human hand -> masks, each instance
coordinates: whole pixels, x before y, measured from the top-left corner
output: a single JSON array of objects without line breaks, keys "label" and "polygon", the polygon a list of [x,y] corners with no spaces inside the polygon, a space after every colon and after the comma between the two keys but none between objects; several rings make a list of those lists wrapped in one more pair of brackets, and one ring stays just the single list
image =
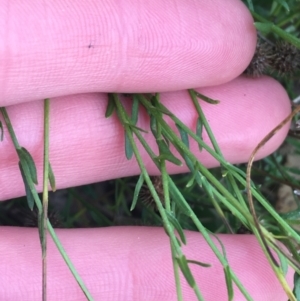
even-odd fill
[{"label": "human hand", "polygon": [[[1,48],[0,57],[2,62],[0,106],[8,106],[8,111],[20,142],[33,155],[40,177],[42,173],[43,106],[41,99],[51,97],[51,123],[50,154],[58,188],[73,186],[137,174],[140,170],[133,160],[127,161],[124,155],[123,130],[115,117],[105,120],[106,95],[96,92],[162,92],[161,101],[191,128],[195,128],[196,114],[185,89],[195,87],[203,94],[222,101],[218,106],[203,104],[203,108],[226,159],[233,163],[246,162],[257,143],[291,111],[287,93],[276,81],[267,77],[256,79],[238,77],[250,62],[255,48],[256,34],[250,14],[239,0],[218,1],[145,1],[129,3],[85,1],[84,7],[79,1],[53,1],[46,4],[36,0],[29,2],[17,1],[1,4],[0,17],[2,21]],[[112,227],[114,228],[55,230],[95,300],[175,300],[176,296],[168,238],[162,229],[146,227]],[[0,300],[41,300],[41,283],[40,246],[36,229],[1,227]],[[221,239],[226,248],[229,262],[255,300],[284,300],[284,294],[255,239],[251,236],[221,235]],[[211,263],[211,268],[191,267],[205,300],[227,300],[226,287],[222,268],[199,233],[187,232],[188,245],[184,248],[188,258]],[[48,254],[48,300],[85,300],[83,295],[54,246],[49,241]],[[25,194],[17,164],[18,160],[11,142],[6,131],[0,150],[0,199],[4,200]],[[260,152],[259,157],[267,155],[279,146],[288,131],[286,126]],[[191,149],[206,166],[212,167],[217,164],[211,157],[198,151],[198,146],[191,144]],[[194,293],[183,280],[183,290],[186,300],[194,300]],[[150,173],[155,174],[156,170],[143,151],[143,157]],[[148,128],[148,119],[141,113],[138,127]],[[186,172],[187,168],[169,165],[170,173]],[[235,300],[243,300],[239,291],[235,289]],[[156,143],[149,138],[150,146]],[[290,273],[287,280],[293,281]]]}]

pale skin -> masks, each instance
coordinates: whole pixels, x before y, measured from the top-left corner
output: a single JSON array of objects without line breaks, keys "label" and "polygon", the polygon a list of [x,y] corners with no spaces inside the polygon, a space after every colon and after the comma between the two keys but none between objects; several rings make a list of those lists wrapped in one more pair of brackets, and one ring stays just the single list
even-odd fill
[{"label": "pale skin", "polygon": [[[0,2],[0,61],[0,106],[6,106],[21,145],[30,150],[38,167],[39,183],[42,182],[42,138],[43,98],[51,97],[51,160],[55,174],[58,188],[62,188],[138,174],[139,170],[133,159],[129,163],[124,156],[123,131],[116,118],[105,119],[106,92],[162,92],[161,99],[166,106],[191,128],[195,128],[196,114],[185,90],[192,87],[213,98],[222,100],[218,106],[203,104],[204,110],[226,159],[233,163],[246,162],[257,143],[290,112],[289,98],[281,85],[271,78],[250,79],[240,75],[249,63],[255,50],[256,34],[251,16],[244,5],[239,0],[187,1],[112,1],[65,1],[4,1]],[[147,227],[113,227],[98,229],[57,230],[58,235],[95,300],[176,300],[176,296],[168,238],[162,229]],[[33,229],[2,227],[0,250],[0,300],[41,300],[41,255],[37,232]],[[231,266],[255,300],[287,300],[253,235],[221,235]],[[213,264],[211,268],[191,267],[197,282],[206,300],[227,300],[226,289],[222,268],[198,232],[186,232],[188,244],[184,249],[188,258]],[[48,300],[86,300],[52,243],[48,244]],[[17,165],[18,160],[7,131],[0,145],[0,201],[24,195],[24,189]],[[271,153],[281,144],[289,127],[285,127],[259,152],[259,158]],[[192,144],[191,149],[207,167],[213,167],[217,164],[206,153],[199,153],[197,145]],[[182,281],[185,300],[195,300],[192,290]],[[157,175],[157,169],[142,151],[149,173]],[[148,118],[141,112],[138,126],[148,130]],[[187,168],[168,165],[169,173],[186,172]],[[235,289],[235,300],[244,300],[239,291]],[[292,285],[292,273],[288,273],[287,278]],[[153,147],[154,140],[147,138]]]}]

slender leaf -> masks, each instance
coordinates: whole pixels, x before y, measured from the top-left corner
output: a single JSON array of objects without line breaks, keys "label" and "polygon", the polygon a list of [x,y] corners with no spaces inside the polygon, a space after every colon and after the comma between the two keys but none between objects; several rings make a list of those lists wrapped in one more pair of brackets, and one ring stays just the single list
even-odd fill
[{"label": "slender leaf", "polygon": [[182,213],[188,216],[191,216],[191,211],[186,202],[184,198],[181,193],[176,186],[173,181],[169,177],[170,181],[169,182],[170,192],[172,199],[180,209]]},{"label": "slender leaf", "polygon": [[257,14],[255,13],[252,14],[261,22],[255,22],[254,24],[256,28],[260,31],[265,34],[267,34],[272,31],[272,32],[276,34],[283,39],[288,42],[300,49],[300,39],[284,30],[279,27],[273,23],[269,22],[265,20]]},{"label": "slender leaf", "polygon": [[0,120],[0,141],[3,141],[4,135],[4,131],[2,122]]},{"label": "slender leaf", "polygon": [[181,161],[175,157],[172,153],[166,154],[168,153],[163,153],[165,154],[162,154],[156,157],[159,161],[166,160],[164,161],[168,161],[178,166],[182,166],[183,165]]},{"label": "slender leaf", "polygon": [[106,118],[109,118],[113,113],[115,109],[115,105],[113,97],[113,94],[109,93],[108,94],[108,101],[106,110],[105,115]]},{"label": "slender leaf", "polygon": [[180,126],[176,124],[176,126],[179,131],[181,138],[182,141],[187,147],[189,150],[189,140],[188,135]]},{"label": "slender leaf", "polygon": [[251,11],[254,11],[253,3],[252,0],[247,0],[248,6]]},{"label": "slender leaf", "polygon": [[194,170],[192,173],[192,175],[190,179],[185,186],[187,188],[189,188],[194,184],[196,175],[197,173],[198,172]]},{"label": "slender leaf", "polygon": [[161,139],[158,139],[156,140],[159,147],[160,153],[160,155],[156,158],[159,160],[166,160],[171,162],[175,164],[175,165],[182,166],[182,162],[172,154],[168,146],[165,141]]},{"label": "slender leaf", "polygon": [[286,257],[280,252],[276,252],[279,258],[280,264],[280,266],[284,275],[286,275],[288,271],[288,262]]},{"label": "slender leaf", "polygon": [[22,161],[26,162],[27,165],[29,169],[31,180],[32,178],[33,183],[38,184],[37,176],[37,172],[35,164],[33,159],[29,152],[23,147],[20,148],[16,150],[19,156],[21,163]]},{"label": "slender leaf", "polygon": [[162,136],[168,148],[170,147],[170,144],[168,136],[163,133],[162,132]]},{"label": "slender leaf", "polygon": [[285,0],[276,0],[276,2],[283,6],[285,9],[288,14],[290,11],[290,10],[289,6]]},{"label": "slender leaf", "polygon": [[132,111],[131,120],[133,125],[137,125],[136,124],[138,120],[138,112],[139,104],[138,97],[135,95],[133,95],[133,100]]},{"label": "slender leaf", "polygon": [[157,133],[157,122],[156,118],[152,115],[150,117],[150,128],[152,133],[155,138],[158,138]]},{"label": "slender leaf", "polygon": [[147,133],[149,132],[145,130],[130,123],[127,123],[127,125],[135,129],[145,133]]},{"label": "slender leaf", "polygon": [[295,272],[294,275],[294,287],[293,292],[297,299],[297,301],[299,301],[300,299],[300,278],[299,274]]},{"label": "slender leaf", "polygon": [[[200,117],[198,117],[197,122],[196,129],[196,133],[198,137],[202,140],[203,140],[202,136],[203,130],[203,124]],[[202,147],[198,142],[199,150],[202,151]]]},{"label": "slender leaf", "polygon": [[187,260],[188,263],[199,265],[199,266],[207,268],[207,267],[211,267],[211,264],[203,263],[198,261],[192,260]]},{"label": "slender leaf", "polygon": [[195,280],[188,266],[188,263],[185,256],[183,255],[178,258],[176,258],[176,259],[181,270],[186,280],[191,287],[194,288],[195,284]]},{"label": "slender leaf", "polygon": [[135,207],[137,202],[140,191],[144,182],[144,177],[142,173],[141,173],[137,183],[135,187],[133,199],[132,204],[130,208],[130,211],[134,210]]},{"label": "slender leaf", "polygon": [[193,90],[197,97],[202,100],[210,104],[217,104],[221,102],[219,100],[215,100],[208,97],[202,94],[201,94],[195,90]]},{"label": "slender leaf", "polygon": [[229,266],[226,266],[224,269],[226,283],[228,296],[228,300],[231,301],[233,300],[234,294],[232,279],[231,272]]},{"label": "slender leaf", "polygon": [[161,106],[161,104],[158,104],[158,106],[156,108],[157,111],[171,117],[172,116],[174,116],[171,112],[164,107]]},{"label": "slender leaf", "polygon": [[[26,178],[24,170],[22,166],[21,162],[18,163],[21,174],[25,188],[25,190],[27,201],[28,207],[31,209],[29,210],[33,210],[34,204],[34,198],[31,191]],[[23,164],[23,166],[27,164],[25,161]],[[29,174],[29,170],[28,168],[28,172]]]},{"label": "slender leaf", "polygon": [[133,155],[133,151],[132,146],[130,142],[130,140],[128,136],[128,135],[132,135],[132,132],[130,132],[130,133],[126,131],[125,134],[125,154],[127,159],[129,160],[131,159]]},{"label": "slender leaf", "polygon": [[174,215],[168,211],[166,211],[167,217],[170,222],[174,227],[178,233],[180,238],[182,242],[182,243],[186,245],[186,238],[182,228],[180,224]]},{"label": "slender leaf", "polygon": [[54,193],[56,190],[56,183],[55,178],[52,167],[49,161],[49,173],[48,177],[51,188]]},{"label": "slender leaf", "polygon": [[265,34],[267,34],[271,32],[273,23],[269,22],[265,23],[261,22],[255,22],[254,24],[257,30]]}]

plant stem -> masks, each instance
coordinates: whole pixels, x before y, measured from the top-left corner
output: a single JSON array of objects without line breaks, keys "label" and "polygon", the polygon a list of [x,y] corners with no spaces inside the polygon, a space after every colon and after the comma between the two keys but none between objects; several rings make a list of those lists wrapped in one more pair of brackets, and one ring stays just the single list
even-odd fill
[{"label": "plant stem", "polygon": [[44,103],[44,153],[43,184],[43,209],[41,230],[42,240],[42,267],[43,287],[43,291],[42,293],[43,297],[43,301],[47,301],[47,230],[48,208],[48,189],[49,167],[49,122],[50,100],[45,98]]},{"label": "plant stem", "polygon": [[[56,234],[52,227],[51,223],[47,219],[47,227],[51,237],[56,245],[59,251],[78,284],[89,301],[93,301],[94,300],[88,290],[69,258],[65,251]],[[2,107],[1,106],[0,110],[3,116],[7,128],[14,145],[15,149],[21,149],[19,144],[7,112],[6,108]],[[25,176],[31,191],[34,198],[35,203],[38,209],[39,215],[42,211],[42,204],[37,192],[34,184],[29,174],[25,174]],[[40,236],[41,238],[41,232],[39,232]],[[22,159],[19,157],[20,161]]]}]

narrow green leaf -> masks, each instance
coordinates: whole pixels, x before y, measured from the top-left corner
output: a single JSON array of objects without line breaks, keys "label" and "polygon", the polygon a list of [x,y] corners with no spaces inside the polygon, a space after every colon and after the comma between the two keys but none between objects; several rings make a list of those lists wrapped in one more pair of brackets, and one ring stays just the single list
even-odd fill
[{"label": "narrow green leaf", "polygon": [[195,284],[195,280],[188,266],[188,264],[185,256],[183,255],[179,258],[178,256],[176,259],[181,270],[186,280],[190,286],[190,287],[194,288]]},{"label": "narrow green leaf", "polygon": [[180,224],[174,215],[168,211],[166,211],[166,213],[167,217],[170,222],[174,227],[178,233],[180,238],[182,242],[182,243],[186,245],[186,238],[182,228]]},{"label": "narrow green leaf", "polygon": [[157,136],[157,122],[156,118],[152,115],[150,117],[150,128],[152,133],[155,138],[159,138]]},{"label": "narrow green leaf", "polygon": [[167,144],[164,139],[160,138],[161,139],[156,139],[157,144],[159,147],[160,152],[163,153],[171,153],[171,152],[168,145]]},{"label": "narrow green leaf", "polygon": [[172,113],[164,107],[159,103],[157,107],[156,105],[156,110],[159,112],[171,117],[175,115]]},{"label": "narrow green leaf", "polygon": [[133,125],[137,125],[136,124],[138,120],[138,113],[139,103],[138,98],[134,93],[133,98],[132,111],[131,120]]},{"label": "narrow green leaf", "polygon": [[254,24],[258,30],[266,34],[267,34],[271,31],[277,35],[281,38],[290,43],[300,49],[300,39],[298,38],[294,35],[289,33],[285,30],[282,29],[278,26],[273,23],[270,22],[258,14],[254,12],[252,12],[253,15],[255,19],[259,21],[260,22],[255,22]]},{"label": "narrow green leaf", "polygon": [[223,178],[227,176],[229,171],[223,167],[221,167],[221,173]]},{"label": "narrow green leaf", "polygon": [[151,104],[152,104],[151,108],[157,112],[158,112],[171,117],[175,115],[171,112],[165,107],[154,97],[154,100],[151,100]]},{"label": "narrow green leaf", "polygon": [[164,140],[162,139],[157,139],[156,141],[159,147],[160,153],[160,155],[156,158],[159,160],[166,160],[171,162],[176,165],[181,166],[182,166],[182,162],[172,154],[168,146]]},{"label": "narrow green leaf", "polygon": [[198,184],[201,189],[203,187],[206,188],[207,182],[205,177],[198,172],[196,175],[195,179],[197,184]]},{"label": "narrow green leaf", "polygon": [[192,175],[190,179],[185,186],[187,188],[189,188],[194,184],[196,175],[196,173],[198,172],[194,171],[193,170]]},{"label": "narrow green leaf", "polygon": [[166,153],[162,154],[156,157],[157,159],[161,161],[162,160],[168,161],[178,166],[182,166],[183,165],[181,161],[178,159],[171,153],[167,154]]},{"label": "narrow green leaf", "polygon": [[21,162],[24,160],[26,162],[29,169],[31,180],[32,178],[33,183],[38,184],[37,176],[37,172],[35,164],[33,159],[29,152],[23,147],[22,147],[18,149],[17,148],[17,152],[19,156]]},{"label": "narrow green leaf", "polygon": [[134,125],[130,123],[127,123],[127,125],[135,129],[144,133],[148,133],[149,132],[145,130]]},{"label": "narrow green leaf", "polygon": [[254,9],[252,0],[247,0],[248,6],[250,11],[254,11]]},{"label": "narrow green leaf", "polygon": [[[197,119],[196,132],[197,136],[202,140],[203,140],[202,136],[203,132],[203,124],[200,117]],[[200,152],[201,150],[202,152],[202,146],[199,144],[198,144]]]},{"label": "narrow green leaf", "polygon": [[234,294],[232,279],[232,278],[229,266],[225,266],[227,267],[224,267],[225,278],[226,282],[228,296],[228,300],[231,301],[233,300]]},{"label": "narrow green leaf", "polygon": [[176,235],[176,240],[178,244],[179,247],[182,247],[182,243],[181,242]]},{"label": "narrow green leaf", "polygon": [[265,34],[268,34],[272,29],[273,23],[269,22],[265,23],[259,22],[254,22],[254,24],[257,30]]},{"label": "narrow green leaf", "polygon": [[127,159],[129,160],[131,159],[133,155],[133,151],[132,146],[130,142],[130,140],[128,136],[128,134],[132,135],[132,132],[128,133],[126,130],[125,135],[125,154]]},{"label": "narrow green leaf", "polygon": [[290,11],[290,10],[289,6],[285,0],[276,0],[276,2],[283,6],[285,9],[288,14]]},{"label": "narrow green leaf", "polygon": [[0,141],[3,141],[4,134],[3,125],[1,121],[0,122],[0,130],[1,134],[0,135]]},{"label": "narrow green leaf", "polygon": [[203,263],[198,261],[192,260],[187,260],[188,263],[194,264],[198,265],[202,267],[207,267],[205,268],[210,267],[211,267],[211,264]]},{"label": "narrow green leaf", "polygon": [[186,145],[189,150],[189,140],[188,135],[180,126],[176,124],[176,126],[180,134],[182,142]]},{"label": "narrow green leaf", "polygon": [[56,183],[55,178],[52,167],[49,161],[49,172],[48,177],[51,188],[53,192],[56,191]]},{"label": "narrow green leaf", "polygon": [[294,287],[293,292],[297,299],[297,301],[300,300],[300,277],[296,271],[294,274]]},{"label": "narrow green leaf", "polygon": [[286,257],[280,252],[276,252],[279,258],[280,264],[280,266],[284,275],[286,275],[288,270],[288,262]]},{"label": "narrow green leaf", "polygon": [[169,182],[170,194],[172,198],[172,199],[180,209],[182,213],[188,216],[191,216],[191,211],[184,198],[181,193],[176,186],[173,181],[169,177],[170,181]]},{"label": "narrow green leaf", "polygon": [[[26,178],[24,170],[22,166],[21,162],[18,163],[21,174],[25,188],[25,190],[27,201],[28,207],[31,209],[29,210],[33,210],[34,204],[34,199],[31,191]],[[27,164],[25,161],[23,164],[23,166]],[[28,171],[27,169],[28,173],[29,173],[29,168]]]},{"label": "narrow green leaf", "polygon": [[211,185],[204,176],[201,176],[201,182],[200,180],[201,186],[202,184],[205,189],[208,195],[211,199],[215,199],[214,196],[212,189],[212,186]]},{"label": "narrow green leaf", "polygon": [[208,103],[213,104],[217,104],[221,102],[219,100],[215,100],[208,97],[202,94],[201,94],[195,90],[193,90],[198,98]]},{"label": "narrow green leaf", "polygon": [[168,148],[170,147],[170,144],[168,136],[163,133],[162,132],[162,136]]},{"label": "narrow green leaf", "polygon": [[115,105],[113,97],[113,94],[109,93],[108,94],[108,101],[106,110],[105,115],[106,118],[109,118],[113,113],[115,109]]},{"label": "narrow green leaf", "polygon": [[142,173],[141,173],[137,183],[135,187],[133,199],[132,204],[130,208],[130,211],[134,210],[135,207],[137,202],[140,191],[144,182],[144,177]]}]

